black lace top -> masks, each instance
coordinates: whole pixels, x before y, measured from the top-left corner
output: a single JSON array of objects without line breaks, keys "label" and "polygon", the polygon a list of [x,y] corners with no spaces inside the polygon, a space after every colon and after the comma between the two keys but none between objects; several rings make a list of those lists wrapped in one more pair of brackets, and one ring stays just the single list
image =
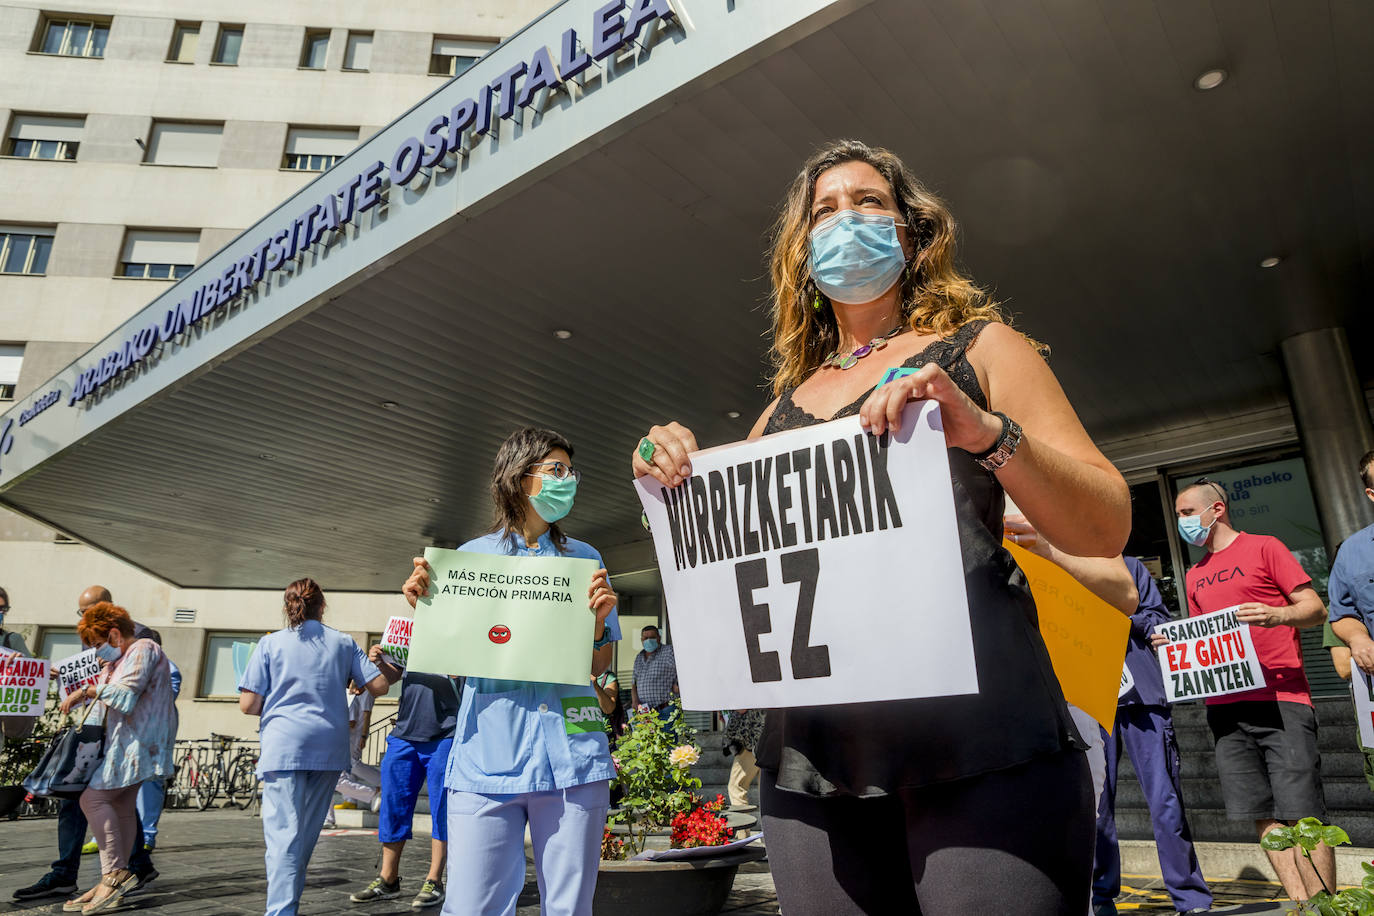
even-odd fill
[{"label": "black lace top", "polygon": [[[998,480],[961,449],[948,450],[980,691],[968,696],[768,710],[757,750],[758,766],[775,772],[778,788],[807,794],[872,796],[1009,767],[1080,744],[1038,629],[1036,610],[1025,577],[1001,544],[1004,495]],[[938,340],[902,364],[911,367],[937,362],[973,401],[986,408],[988,400],[966,355],[987,321],[967,323],[948,339]],[[824,422],[793,403],[790,390],[783,393],[764,430],[765,434]],[[837,412],[836,417],[857,414],[867,394]]]}]

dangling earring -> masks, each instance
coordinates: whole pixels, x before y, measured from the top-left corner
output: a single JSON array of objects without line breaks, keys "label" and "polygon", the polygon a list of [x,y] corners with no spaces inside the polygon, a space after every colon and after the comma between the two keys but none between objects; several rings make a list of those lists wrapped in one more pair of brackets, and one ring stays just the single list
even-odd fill
[{"label": "dangling earring", "polygon": [[819,291],[816,291],[812,300],[811,306],[815,311],[819,311],[822,307],[822,300]]}]

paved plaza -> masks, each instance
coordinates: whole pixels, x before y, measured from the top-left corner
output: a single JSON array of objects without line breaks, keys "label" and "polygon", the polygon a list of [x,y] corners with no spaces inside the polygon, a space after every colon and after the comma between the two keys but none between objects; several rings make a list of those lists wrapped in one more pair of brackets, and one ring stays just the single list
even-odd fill
[{"label": "paved plaza", "polygon": [[[163,817],[155,861],[161,875],[146,892],[130,899],[120,912],[147,911],[158,914],[261,914],[266,895],[260,820],[235,809],[204,811],[167,811]],[[427,870],[429,842],[424,836],[408,844],[402,859],[403,895],[396,900],[364,905],[350,904],[348,894],[364,886],[377,872],[379,846],[372,830],[333,830],[322,835],[314,857],[300,912],[307,914],[351,913],[369,916],[391,916],[414,913],[408,903]],[[12,891],[39,878],[55,855],[56,825],[54,818],[0,822],[0,912],[60,913],[62,900],[55,898],[21,905],[10,902]],[[772,879],[765,862],[743,866],[723,913],[733,916],[774,916],[779,913]],[[1235,881],[1214,884],[1218,904],[1235,907],[1224,912],[1257,916],[1282,913],[1288,908],[1274,902],[1281,892],[1276,884],[1260,881]],[[1172,913],[1158,876],[1126,876],[1127,896],[1117,904],[1122,913]],[[517,916],[538,916],[538,893],[531,865]],[[94,855],[83,857],[82,887],[95,877],[99,861]]]}]

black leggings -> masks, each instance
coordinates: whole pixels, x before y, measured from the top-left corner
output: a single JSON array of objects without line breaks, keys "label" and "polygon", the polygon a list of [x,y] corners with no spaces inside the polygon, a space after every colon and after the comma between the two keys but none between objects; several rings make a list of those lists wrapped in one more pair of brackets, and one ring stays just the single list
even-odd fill
[{"label": "black leggings", "polygon": [[818,798],[777,789],[775,772],[764,770],[760,775],[763,830],[782,916],[847,916],[851,914],[918,914],[922,916],[1084,916],[1089,910],[1095,826],[1089,770],[1083,751],[1071,750],[1004,770],[873,799],[844,796]]}]

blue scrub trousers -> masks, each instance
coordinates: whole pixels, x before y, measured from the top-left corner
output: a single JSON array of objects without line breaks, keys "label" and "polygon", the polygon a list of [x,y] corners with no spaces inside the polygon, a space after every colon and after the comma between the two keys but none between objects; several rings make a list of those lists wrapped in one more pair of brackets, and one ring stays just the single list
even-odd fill
[{"label": "blue scrub trousers", "polygon": [[142,843],[149,847],[155,847],[159,821],[163,810],[165,798],[165,781],[160,779],[151,779],[141,783],[137,798],[137,810],[142,832]]},{"label": "blue scrub trousers", "polygon": [[262,790],[262,822],[266,849],[267,901],[265,916],[295,916],[305,884],[307,867],[319,836],[326,813],[330,808],[339,770],[292,770],[263,773]]},{"label": "blue scrub trousers", "polygon": [[429,742],[416,742],[390,735],[387,740],[387,750],[381,762],[381,799],[379,813],[378,840],[383,843],[407,841],[412,838],[412,822],[422,780],[428,784],[433,839],[443,842],[447,840],[445,773],[452,742],[452,736]]},{"label": "blue scrub trousers", "polygon": [[541,901],[541,916],[590,916],[609,801],[609,781],[603,780],[566,789],[518,794],[477,794],[448,789],[448,835],[458,855],[449,855],[443,916],[515,916],[517,903],[525,882],[524,835],[528,823]]},{"label": "blue scrub trousers", "polygon": [[1213,898],[1198,862],[1182,802],[1180,758],[1168,707],[1126,705],[1118,707],[1115,732],[1105,740],[1106,782],[1098,812],[1096,855],[1093,880],[1093,905],[1105,908],[1120,894],[1120,859],[1114,812],[1119,759],[1124,742],[1148,803],[1163,880],[1177,911],[1211,908]]}]

